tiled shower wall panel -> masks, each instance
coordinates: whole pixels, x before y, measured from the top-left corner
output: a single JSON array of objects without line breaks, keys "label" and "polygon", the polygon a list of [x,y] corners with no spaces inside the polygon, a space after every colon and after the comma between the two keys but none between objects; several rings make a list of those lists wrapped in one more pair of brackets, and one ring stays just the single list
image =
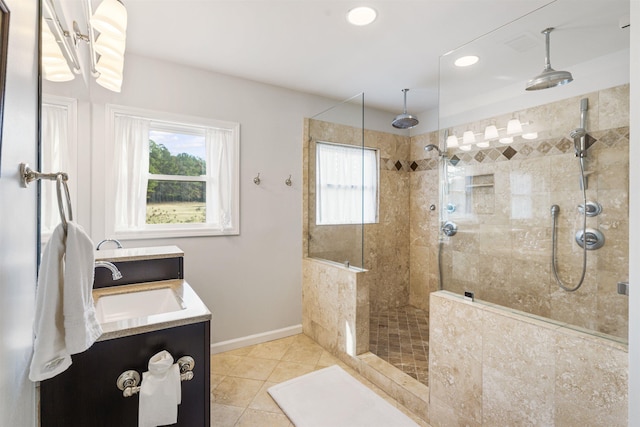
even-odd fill
[{"label": "tiled shower wall panel", "polygon": [[[579,166],[568,132],[579,124],[579,108],[581,96],[452,129],[457,134],[462,134],[463,128],[478,131],[489,122],[504,123],[512,116],[518,117],[539,133],[538,139],[527,141],[519,138],[511,145],[498,144],[486,149],[469,151],[449,150],[449,201],[457,209],[446,218],[457,222],[459,233],[445,241],[443,255],[445,289],[460,293],[474,290],[476,298],[626,339],[628,326],[628,297],[617,294],[617,281],[628,280],[628,150],[629,138],[628,85],[584,95],[590,100],[587,125],[589,146],[585,165],[588,175],[587,200],[600,202],[603,214],[587,219],[587,227],[599,229],[605,236],[605,245],[600,250],[588,251],[585,281],[576,292],[566,292],[557,285],[551,268],[552,230],[551,204],[559,205],[557,248],[558,277],[571,288],[580,281],[584,251],[575,243],[575,233],[582,228],[582,216],[576,207],[583,202],[579,183]],[[418,263],[411,264],[413,278],[424,268]],[[425,192],[433,191],[425,185]]]},{"label": "tiled shower wall panel", "polygon": [[[376,311],[388,307],[397,307],[407,305],[409,301],[409,216],[410,170],[408,161],[410,146],[409,138],[388,133],[364,130],[364,146],[379,149],[380,162],[378,223],[366,224],[364,228],[364,268],[369,270],[368,275],[371,310]],[[362,238],[360,226],[315,226],[315,184],[306,188],[309,220],[307,223],[309,240],[309,256],[339,262],[349,259],[356,259],[361,256]],[[352,145],[362,145],[361,130],[352,127],[314,120],[309,120],[309,134],[311,138],[307,142],[305,167],[312,185],[315,181],[315,142],[320,141]],[[351,265],[359,265],[353,261]]]},{"label": "tiled shower wall panel", "polygon": [[568,426],[586,425],[615,427],[627,425],[628,350],[625,344],[581,332],[506,310],[501,307],[465,301],[459,296],[444,291],[431,294],[429,373],[430,393],[430,424],[435,427],[456,425],[479,426],[510,426],[523,425]]}]

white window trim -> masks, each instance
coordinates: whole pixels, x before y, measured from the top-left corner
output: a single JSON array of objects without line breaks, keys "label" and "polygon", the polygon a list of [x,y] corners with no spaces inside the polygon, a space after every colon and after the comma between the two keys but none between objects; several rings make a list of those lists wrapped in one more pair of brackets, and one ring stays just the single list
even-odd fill
[{"label": "white window trim", "polygon": [[[78,103],[77,99],[47,94],[42,94],[42,105],[46,104],[65,108],[67,111],[67,143],[68,153],[67,162],[68,164],[67,169],[59,172],[65,172],[70,176],[68,183],[74,222],[78,222],[78,185],[79,181],[78,162],[78,148],[77,144],[78,136]],[[43,246],[47,243],[52,233],[41,232],[41,242]],[[43,181],[41,185],[52,185],[55,189],[55,183],[48,183],[48,181]],[[57,172],[59,171],[45,170],[42,172],[49,173]],[[58,212],[56,209],[53,215],[59,216]],[[55,195],[55,190],[51,193]]]},{"label": "white window trim", "polygon": [[[239,186],[240,150],[240,123],[150,110],[111,104],[107,104],[105,109],[106,165],[105,190],[105,235],[121,240],[190,237],[240,235],[240,190]],[[234,136],[233,146],[235,177],[233,184],[233,190],[236,196],[233,207],[233,228],[226,230],[213,229],[209,224],[147,224],[144,230],[121,231],[115,229],[115,217],[112,211],[115,204],[115,181],[109,178],[113,173],[115,166],[114,152],[115,142],[114,137],[115,121],[116,115],[124,115],[145,118],[154,123],[159,122],[169,122],[191,127],[228,129],[232,131]],[[198,181],[201,177],[192,177],[191,181]],[[170,124],[165,129],[172,130]],[[172,181],[181,177],[171,177]],[[185,131],[179,128],[174,130]]]}]

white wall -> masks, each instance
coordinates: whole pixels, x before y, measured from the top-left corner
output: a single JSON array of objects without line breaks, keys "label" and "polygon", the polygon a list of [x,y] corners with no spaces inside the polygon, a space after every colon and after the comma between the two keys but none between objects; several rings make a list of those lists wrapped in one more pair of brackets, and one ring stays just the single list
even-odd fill
[{"label": "white wall", "polygon": [[[212,342],[216,343],[301,325],[302,191],[302,154],[303,120],[335,105],[338,101],[134,55],[128,55],[125,62],[125,76],[122,93],[116,94],[93,84],[88,93],[79,84],[45,84],[45,93],[90,99],[91,111],[91,137],[85,134],[90,130],[81,122],[79,145],[84,151],[90,145],[92,153],[79,153],[80,171],[80,191],[79,221],[88,228],[95,242],[105,238],[105,178],[110,179],[110,172],[105,169],[105,104],[115,104],[168,112],[239,122],[241,126],[240,206],[241,210],[240,236],[232,236],[124,241],[126,247],[174,244],[185,250],[185,276],[213,313]],[[366,116],[369,127],[381,122],[390,128],[391,117],[388,112],[368,111]],[[261,186],[254,185],[253,179],[260,172]],[[291,175],[292,187],[286,186],[284,182]],[[83,102],[79,102],[79,113],[83,114]]]},{"label": "white wall", "polygon": [[35,302],[36,268],[36,184],[27,189],[20,187],[18,164],[23,161],[37,167],[36,161],[38,105],[37,62],[37,1],[5,0],[10,13],[8,57],[2,141],[0,188],[0,397],[0,425],[25,427],[36,426],[36,409],[35,386],[27,379],[33,340],[32,325]]}]

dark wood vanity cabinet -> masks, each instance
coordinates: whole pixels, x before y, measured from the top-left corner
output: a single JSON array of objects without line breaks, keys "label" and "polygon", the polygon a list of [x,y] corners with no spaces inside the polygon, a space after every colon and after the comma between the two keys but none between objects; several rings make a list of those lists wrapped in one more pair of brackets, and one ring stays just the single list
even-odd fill
[{"label": "dark wood vanity cabinet", "polygon": [[41,427],[138,427],[138,394],[125,398],[115,383],[122,372],[132,369],[141,374],[148,370],[148,360],[159,351],[166,350],[176,359],[186,355],[192,356],[195,361],[193,380],[182,382],[182,402],[178,408],[178,422],[175,426],[184,427],[210,426],[210,322],[207,321],[97,342],[86,352],[71,356],[73,363],[68,370],[51,379],[41,382],[40,389]]}]

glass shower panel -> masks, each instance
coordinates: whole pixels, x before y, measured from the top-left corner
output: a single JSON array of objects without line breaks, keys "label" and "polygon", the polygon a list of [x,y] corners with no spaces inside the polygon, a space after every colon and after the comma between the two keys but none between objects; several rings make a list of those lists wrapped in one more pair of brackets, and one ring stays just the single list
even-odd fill
[{"label": "glass shower panel", "polygon": [[[628,336],[628,297],[618,294],[617,283],[628,280],[628,217],[629,76],[627,71],[629,58],[629,35],[618,26],[619,18],[629,12],[629,1],[615,0],[608,2],[585,1],[577,11],[574,2],[556,1],[441,57],[439,127],[447,136],[446,166],[441,177],[441,227],[448,222],[457,226],[456,234],[440,232],[441,288],[457,293],[472,292],[475,298],[623,340]],[[587,178],[586,199],[602,206],[602,212],[586,218],[587,228],[602,232],[606,241],[602,248],[588,251],[584,282],[578,290],[569,292],[561,288],[556,280],[552,260],[553,232],[556,228],[556,273],[566,284],[574,285],[580,282],[583,264],[583,252],[575,236],[582,229],[584,217],[578,206],[584,204],[580,161],[575,157],[581,143],[586,154],[583,160]],[[557,69],[570,71],[576,80],[568,85],[531,92],[525,90],[526,82],[540,73],[545,63],[545,38],[541,32],[558,21],[557,16],[562,18],[551,35],[552,62]],[[462,68],[454,66],[455,60],[465,55],[479,55],[481,60],[474,66]],[[577,128],[585,127],[587,134],[584,140],[574,138]],[[555,226],[551,209],[555,204],[560,208]]]},{"label": "glass shower panel", "polygon": [[309,119],[308,127],[309,133],[308,143],[307,168],[308,185],[307,228],[308,256],[364,269],[363,252],[364,223],[368,221],[367,173],[370,154],[364,148],[364,94],[359,94]]}]

